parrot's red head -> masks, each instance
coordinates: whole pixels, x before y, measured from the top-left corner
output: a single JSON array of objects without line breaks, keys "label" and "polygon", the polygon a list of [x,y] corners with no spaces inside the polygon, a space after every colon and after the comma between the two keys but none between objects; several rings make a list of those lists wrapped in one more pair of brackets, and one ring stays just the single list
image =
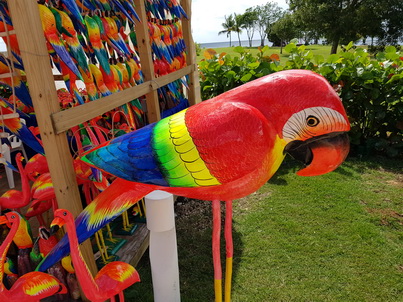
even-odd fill
[{"label": "parrot's red head", "polygon": [[286,70],[256,80],[227,92],[226,96],[235,98],[239,101],[249,104],[259,109],[276,130],[278,137],[282,139],[285,145],[284,152],[288,153],[295,158],[304,162],[306,166],[296,174],[303,176],[309,176],[320,175],[334,170],[343,162],[349,151],[349,140],[346,132],[350,130],[350,125],[344,108],[340,99],[335,91],[325,78],[311,71],[303,70]]}]

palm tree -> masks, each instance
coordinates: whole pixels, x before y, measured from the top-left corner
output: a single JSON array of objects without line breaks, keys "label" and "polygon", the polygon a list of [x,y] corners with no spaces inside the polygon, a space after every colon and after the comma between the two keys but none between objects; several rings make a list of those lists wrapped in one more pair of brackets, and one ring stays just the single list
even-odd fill
[{"label": "palm tree", "polygon": [[236,15],[238,14],[234,13],[234,27],[233,31],[237,33],[238,36],[239,46],[241,46],[240,34],[242,33],[242,29],[244,26],[244,19],[242,14],[240,15]]},{"label": "palm tree", "polygon": [[233,30],[234,32],[235,25],[235,21],[232,15],[232,14],[227,17],[228,16],[224,16],[225,20],[225,21],[222,25],[224,29],[218,33],[218,35],[222,34],[226,34],[228,38],[229,36],[230,42],[230,47],[231,45],[231,34]]}]

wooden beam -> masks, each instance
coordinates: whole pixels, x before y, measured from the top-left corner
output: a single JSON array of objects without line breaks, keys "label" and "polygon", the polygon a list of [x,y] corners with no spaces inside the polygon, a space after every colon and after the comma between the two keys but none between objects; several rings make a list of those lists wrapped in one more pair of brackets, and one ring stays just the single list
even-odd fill
[{"label": "wooden beam", "polygon": [[[64,208],[70,211],[76,217],[82,210],[81,199],[77,186],[73,163],[65,133],[56,134],[53,125],[51,114],[60,111],[58,99],[51,69],[49,57],[39,14],[38,5],[36,1],[28,0],[19,0],[17,1],[8,1],[9,8],[21,53],[28,82],[30,94],[33,102],[44,148],[57,200],[60,208]],[[92,273],[97,271],[90,242],[88,240],[81,248],[82,253]]]},{"label": "wooden beam", "polygon": [[9,30],[11,31],[6,32],[8,31],[0,32],[0,37],[6,37],[7,35],[11,35],[16,34],[16,31],[14,30]]},{"label": "wooden beam", "polygon": [[52,114],[52,120],[56,133],[61,133],[69,129],[74,126],[82,123],[120,106],[144,95],[152,93],[153,91],[194,71],[195,65],[191,66],[188,66],[172,73],[124,90],[91,102],[85,104]]},{"label": "wooden beam", "polygon": [[[140,59],[141,69],[144,76],[144,81],[154,81],[155,79],[154,67],[152,55],[152,51],[150,41],[148,22],[144,0],[134,0],[135,7],[138,14],[142,23],[135,19],[135,28]],[[157,91],[153,90],[146,95],[147,109],[147,115],[149,123],[155,122],[161,119],[160,109]]]},{"label": "wooden beam", "polygon": [[[187,15],[189,19],[182,18],[182,28],[183,36],[185,43],[187,51],[187,65],[197,65],[197,58],[195,44],[192,37],[191,28],[191,0],[182,0],[181,4]],[[198,68],[195,68],[193,72],[189,76],[189,94],[188,98],[190,106],[201,102],[201,95]]]}]

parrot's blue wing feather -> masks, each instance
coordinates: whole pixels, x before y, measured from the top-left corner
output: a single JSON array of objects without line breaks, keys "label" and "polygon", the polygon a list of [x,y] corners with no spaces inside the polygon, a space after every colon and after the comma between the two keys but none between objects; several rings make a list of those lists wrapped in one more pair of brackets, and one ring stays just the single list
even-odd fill
[{"label": "parrot's blue wing feather", "polygon": [[83,160],[112,174],[124,179],[148,184],[163,185],[167,185],[156,160],[152,146],[152,137],[155,124],[151,124],[138,130],[119,137],[113,140],[106,145],[99,149],[95,149],[83,157]]}]

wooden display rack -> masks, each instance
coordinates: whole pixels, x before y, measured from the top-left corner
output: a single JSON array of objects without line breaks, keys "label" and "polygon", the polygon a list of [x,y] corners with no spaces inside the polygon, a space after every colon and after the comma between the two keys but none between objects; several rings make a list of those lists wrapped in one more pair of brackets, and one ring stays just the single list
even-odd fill
[{"label": "wooden display rack", "polygon": [[[143,22],[136,22],[136,31],[141,65],[144,76],[145,82],[139,85],[100,99],[66,110],[61,111],[55,86],[47,48],[39,14],[36,0],[9,0],[8,4],[22,57],[30,93],[33,103],[50,172],[59,206],[71,211],[75,217],[83,210],[66,134],[65,132],[72,127],[98,116],[141,96],[146,95],[148,121],[153,122],[160,120],[160,111],[157,93],[157,89],[184,76],[189,74],[189,93],[188,98],[190,105],[200,102],[200,91],[194,43],[191,34],[190,20],[182,19],[183,36],[187,49],[187,66],[170,74],[156,78],[154,74],[154,70],[144,0],[134,0],[136,10]],[[88,239],[81,247],[82,253],[88,266],[94,275],[97,271],[90,243]],[[188,16],[191,17],[191,0],[182,0],[181,4]]]}]

